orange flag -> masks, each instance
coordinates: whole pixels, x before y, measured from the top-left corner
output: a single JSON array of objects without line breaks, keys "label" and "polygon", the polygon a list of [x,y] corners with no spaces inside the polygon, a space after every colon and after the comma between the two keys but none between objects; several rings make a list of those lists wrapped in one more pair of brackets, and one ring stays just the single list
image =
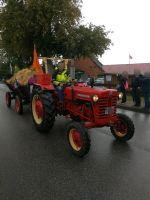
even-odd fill
[{"label": "orange flag", "polygon": [[34,47],[33,59],[32,68],[36,70],[36,72],[43,73],[43,71],[38,59],[38,58],[35,46]]}]

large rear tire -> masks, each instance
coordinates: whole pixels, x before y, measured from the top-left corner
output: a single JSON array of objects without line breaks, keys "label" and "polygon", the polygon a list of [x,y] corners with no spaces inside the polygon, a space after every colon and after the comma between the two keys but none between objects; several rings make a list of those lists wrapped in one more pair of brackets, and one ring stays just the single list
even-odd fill
[{"label": "large rear tire", "polygon": [[67,138],[69,145],[70,148],[73,153],[74,154],[79,157],[83,157],[84,156],[89,152],[90,146],[90,139],[88,134],[85,128],[81,123],[77,122],[72,122],[68,124],[67,131]]},{"label": "large rear tire", "polygon": [[51,93],[45,92],[38,92],[33,94],[31,104],[32,111],[32,115],[33,121],[37,130],[41,132],[48,132],[53,126],[55,121],[56,111],[53,96]]},{"label": "large rear tire", "polygon": [[135,128],[134,127],[133,121],[127,116],[123,114],[120,113],[116,115],[118,115],[118,120],[115,126],[111,127],[110,128],[111,131],[113,135],[116,139],[117,141],[121,142],[125,142],[129,140],[133,137]]}]

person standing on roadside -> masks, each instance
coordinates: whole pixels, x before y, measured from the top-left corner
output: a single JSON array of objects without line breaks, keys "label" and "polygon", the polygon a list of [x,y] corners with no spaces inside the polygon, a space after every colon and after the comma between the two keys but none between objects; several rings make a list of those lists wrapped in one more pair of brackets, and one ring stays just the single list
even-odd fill
[{"label": "person standing on roadside", "polygon": [[140,74],[140,71],[138,70],[134,70],[134,74],[132,79],[131,81],[131,85],[132,97],[134,102],[134,106],[139,107],[141,106],[141,90],[142,78]]},{"label": "person standing on roadside", "polygon": [[145,71],[144,76],[142,80],[142,90],[144,98],[144,109],[148,111],[150,110],[150,98],[149,100],[150,96],[150,72],[146,72]]},{"label": "person standing on roadside", "polygon": [[91,77],[90,80],[90,85],[92,89],[94,85],[94,77]]},{"label": "person standing on roadside", "polygon": [[125,103],[127,101],[126,92],[126,84],[127,78],[124,76],[119,74],[117,78],[119,83],[117,87],[118,87],[118,91],[122,93],[123,94],[122,101],[121,103]]}]

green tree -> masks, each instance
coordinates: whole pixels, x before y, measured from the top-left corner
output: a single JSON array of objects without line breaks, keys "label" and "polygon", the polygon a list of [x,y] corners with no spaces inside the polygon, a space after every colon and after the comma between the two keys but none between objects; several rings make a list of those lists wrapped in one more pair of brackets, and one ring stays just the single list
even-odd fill
[{"label": "green tree", "polygon": [[4,63],[0,63],[0,78],[9,78],[11,75],[10,68],[9,64]]},{"label": "green tree", "polygon": [[109,49],[109,47],[111,43],[111,41],[108,36],[110,32],[105,30],[105,26],[96,26],[92,24],[91,24],[88,26],[81,25],[72,30],[72,35],[71,33],[69,38],[68,36],[68,40],[67,44],[68,46],[67,51],[66,53],[72,57],[82,57],[80,56],[86,57],[94,56],[98,56],[103,54],[105,50]]},{"label": "green tree", "polygon": [[15,0],[3,0],[6,5],[1,14],[0,12],[0,29],[2,32],[3,47],[7,54],[8,59],[13,63],[20,65],[21,63],[27,66],[32,62],[32,58],[33,47],[35,43],[39,54],[43,56],[51,56],[57,54],[61,54],[67,57],[75,57],[95,55],[102,55],[106,49],[108,49],[112,41],[108,37],[108,32],[106,31],[104,26],[96,26],[92,25],[86,26],[80,25],[80,21],[82,18],[81,10],[82,0]]}]

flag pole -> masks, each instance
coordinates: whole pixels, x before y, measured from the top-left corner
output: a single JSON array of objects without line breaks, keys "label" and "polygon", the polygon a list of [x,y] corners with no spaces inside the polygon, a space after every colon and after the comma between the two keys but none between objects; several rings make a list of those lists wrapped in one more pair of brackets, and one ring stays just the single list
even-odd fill
[{"label": "flag pole", "polygon": [[130,75],[130,55],[129,57],[129,69],[128,70]]},{"label": "flag pole", "polygon": [[130,71],[130,59],[134,58],[130,55],[130,54],[129,52],[129,73]]},{"label": "flag pole", "polygon": [[129,68],[128,71],[130,75],[130,58],[131,58],[129,53]]},{"label": "flag pole", "polygon": [[130,63],[130,59],[132,59],[132,57],[129,53],[129,65]]}]

